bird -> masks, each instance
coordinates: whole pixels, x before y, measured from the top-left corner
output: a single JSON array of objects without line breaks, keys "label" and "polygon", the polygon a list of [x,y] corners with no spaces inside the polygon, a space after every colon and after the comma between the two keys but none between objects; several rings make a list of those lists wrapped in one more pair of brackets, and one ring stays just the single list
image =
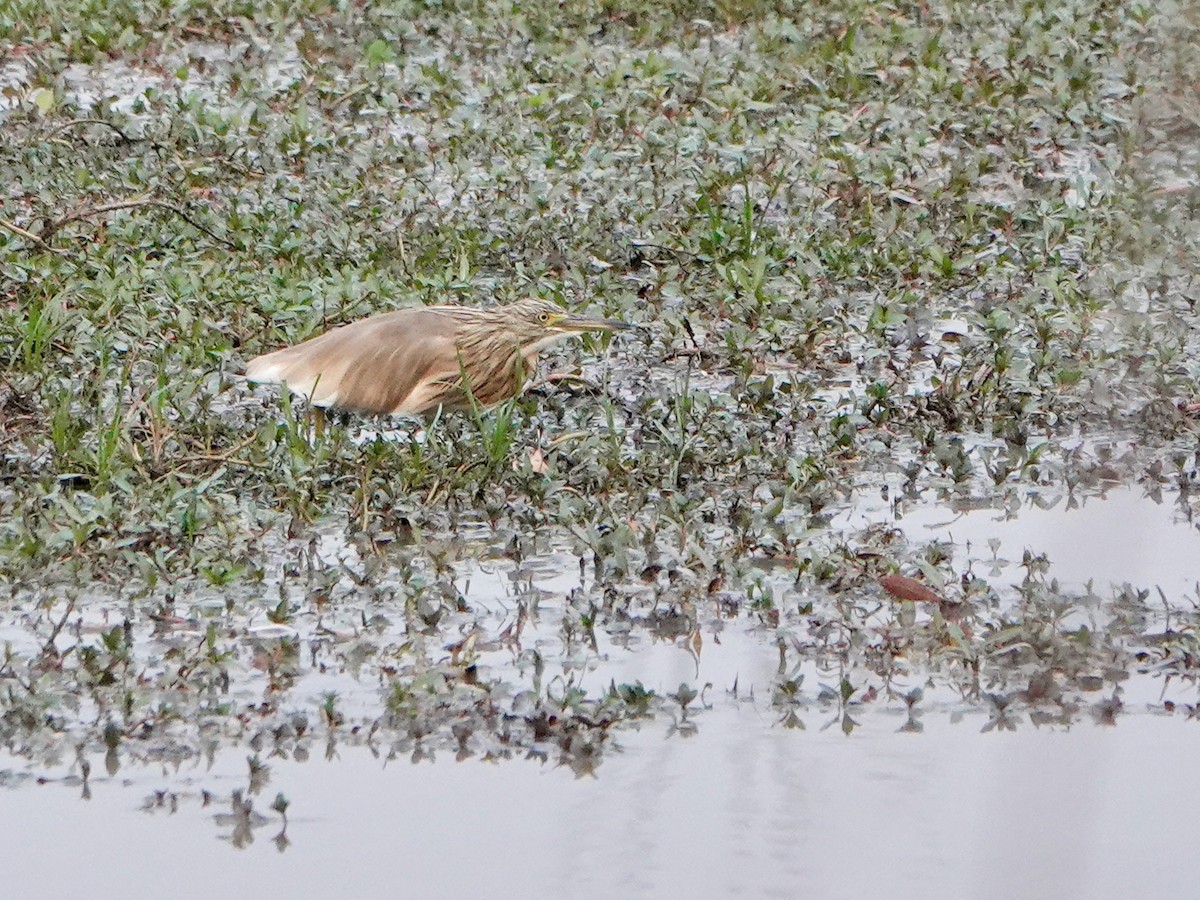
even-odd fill
[{"label": "bird", "polygon": [[571,336],[586,332],[619,332],[636,327],[623,321],[570,315],[546,299],[530,298],[489,309],[450,305],[408,308],[371,316],[333,329],[302,343],[253,358],[245,367],[245,378],[252,383],[280,384],[305,397],[316,410],[419,416],[435,413],[439,409],[490,408],[522,392],[540,351]]}]

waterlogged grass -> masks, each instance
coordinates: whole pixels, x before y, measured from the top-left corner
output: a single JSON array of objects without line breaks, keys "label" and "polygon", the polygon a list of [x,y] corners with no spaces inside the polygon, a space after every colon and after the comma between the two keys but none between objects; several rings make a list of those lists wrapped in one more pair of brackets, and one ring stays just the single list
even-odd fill
[{"label": "waterlogged grass", "polygon": [[[554,754],[584,772],[595,768],[615,726],[656,715],[683,732],[736,682],[705,689],[701,660],[732,629],[754,635],[749,656],[778,661],[775,679],[754,696],[794,727],[815,707],[850,733],[870,708],[918,709],[924,683],[989,714],[989,728],[1120,712],[1121,685],[1138,669],[1168,674],[1192,704],[1194,599],[1139,590],[1063,592],[1034,551],[1019,589],[994,585],[941,550],[878,528],[847,536],[829,531],[829,514],[867,492],[913,502],[1011,506],[1031,494],[1056,498],[1136,481],[1190,514],[1196,474],[1195,125],[1186,90],[1199,71],[1188,10],[1101,3],[513,4],[127,3],[9,3],[0,14],[0,455],[0,735],[9,751],[35,756],[69,743],[136,760],[254,739],[290,753],[307,740],[386,742],[419,758],[442,746],[464,755]],[[352,419],[317,437],[299,405],[236,378],[246,358],[374,311],[421,303],[494,303],[534,294],[646,326],[644,338],[591,338],[551,359],[554,377],[503,408],[387,427]],[[603,675],[607,653],[663,647],[696,658],[695,684]],[[463,573],[483,560],[512,569],[504,598],[465,593]],[[878,580],[896,572],[925,584],[937,599],[914,604],[911,583]],[[581,573],[571,589],[540,588],[548,570]]]}]

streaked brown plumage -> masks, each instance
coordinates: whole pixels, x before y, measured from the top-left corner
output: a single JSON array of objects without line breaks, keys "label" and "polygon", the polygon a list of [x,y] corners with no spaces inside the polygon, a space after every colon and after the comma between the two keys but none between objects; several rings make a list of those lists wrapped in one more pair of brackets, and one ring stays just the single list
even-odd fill
[{"label": "streaked brown plumage", "polygon": [[261,383],[282,383],[317,406],[371,413],[420,415],[441,407],[462,408],[470,405],[467,388],[481,406],[489,407],[519,393],[534,367],[538,351],[578,332],[611,331],[632,327],[623,322],[570,316],[548,300],[530,299],[487,310],[454,306],[421,307],[377,315],[335,328],[307,342],[257,357],[246,366],[246,379]]}]

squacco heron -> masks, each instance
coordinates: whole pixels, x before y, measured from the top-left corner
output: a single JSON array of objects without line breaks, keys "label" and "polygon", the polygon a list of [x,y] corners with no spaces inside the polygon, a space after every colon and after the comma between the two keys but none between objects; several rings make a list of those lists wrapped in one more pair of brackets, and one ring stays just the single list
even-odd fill
[{"label": "squacco heron", "polygon": [[428,306],[375,315],[329,331],[303,343],[254,358],[246,367],[246,379],[257,383],[280,383],[306,398],[314,407],[380,414],[422,415],[444,408],[467,408],[473,400],[484,409],[520,393],[534,369],[539,351],[575,334],[591,331],[610,332],[634,327],[625,322],[569,315],[548,300],[528,299],[488,310],[455,306]]}]

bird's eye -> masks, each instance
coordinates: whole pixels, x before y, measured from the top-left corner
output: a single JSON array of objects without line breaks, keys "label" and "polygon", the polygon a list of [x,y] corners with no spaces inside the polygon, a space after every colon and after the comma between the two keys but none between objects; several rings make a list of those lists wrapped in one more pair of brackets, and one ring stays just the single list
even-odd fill
[{"label": "bird's eye", "polygon": [[539,316],[539,320],[544,323],[544,322],[548,322],[549,318],[549,313],[543,311]]}]

